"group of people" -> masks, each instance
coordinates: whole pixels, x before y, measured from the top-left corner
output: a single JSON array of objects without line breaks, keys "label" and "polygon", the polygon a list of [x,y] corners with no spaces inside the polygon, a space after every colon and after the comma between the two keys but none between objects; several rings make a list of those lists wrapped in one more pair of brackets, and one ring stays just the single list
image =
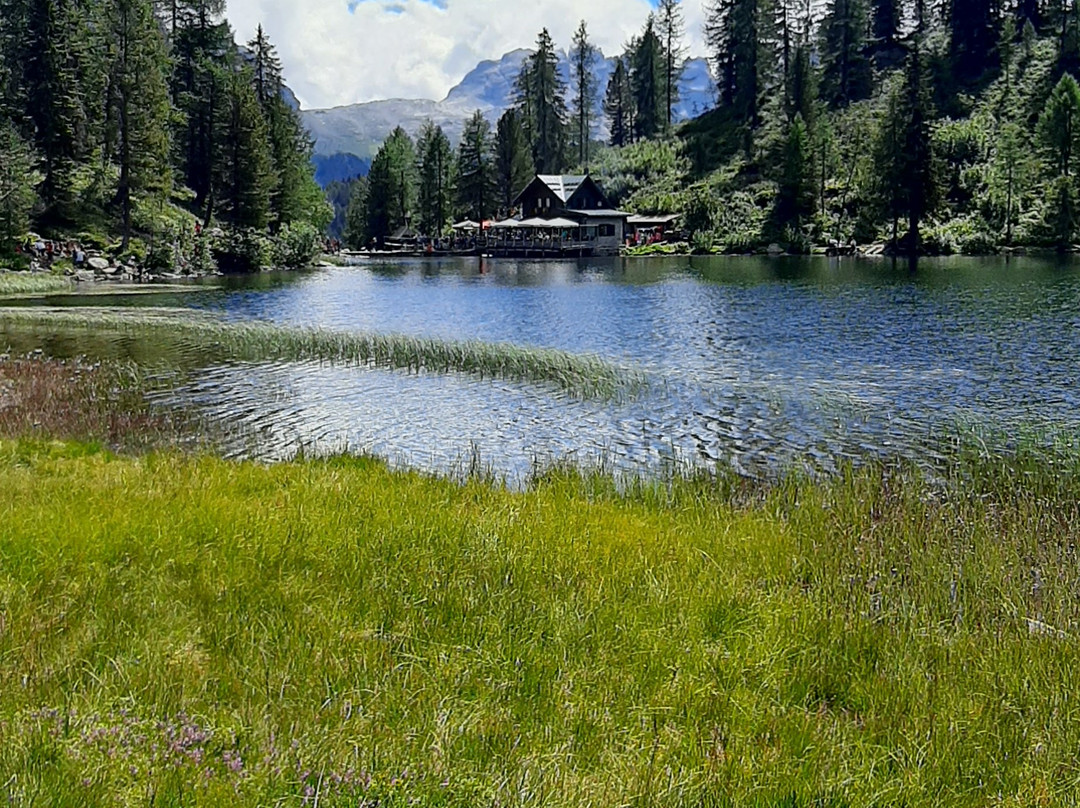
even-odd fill
[{"label": "group of people", "polygon": [[78,267],[86,263],[87,253],[79,243],[72,241],[64,242],[44,239],[40,237],[28,236],[24,242],[16,247],[16,252],[27,255],[42,261],[51,262],[55,260],[67,258],[72,260],[73,264]]}]

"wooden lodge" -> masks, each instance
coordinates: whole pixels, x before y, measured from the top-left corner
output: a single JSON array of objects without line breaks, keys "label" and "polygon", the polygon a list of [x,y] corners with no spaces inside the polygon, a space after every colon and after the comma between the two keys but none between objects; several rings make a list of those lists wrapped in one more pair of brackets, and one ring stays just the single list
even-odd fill
[{"label": "wooden lodge", "polygon": [[587,175],[537,175],[516,197],[512,205],[520,211],[520,217],[493,223],[486,233],[485,252],[491,255],[507,255],[544,257],[600,255],[617,255],[623,243],[629,214],[613,209],[595,181]]}]

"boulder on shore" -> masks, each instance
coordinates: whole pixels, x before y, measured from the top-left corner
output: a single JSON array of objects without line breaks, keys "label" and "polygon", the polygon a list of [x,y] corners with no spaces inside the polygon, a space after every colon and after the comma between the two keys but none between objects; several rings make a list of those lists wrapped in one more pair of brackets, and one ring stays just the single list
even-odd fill
[{"label": "boulder on shore", "polygon": [[95,278],[94,274],[88,270],[78,270],[75,274],[75,279],[80,282],[94,282]]},{"label": "boulder on shore", "polygon": [[95,271],[103,271],[109,267],[109,261],[102,257],[92,257],[87,260],[88,267]]}]

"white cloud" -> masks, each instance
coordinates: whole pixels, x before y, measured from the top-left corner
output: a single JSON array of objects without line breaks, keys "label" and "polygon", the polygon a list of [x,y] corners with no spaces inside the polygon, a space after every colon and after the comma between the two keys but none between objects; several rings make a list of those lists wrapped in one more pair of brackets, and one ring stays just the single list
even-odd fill
[{"label": "white cloud", "polygon": [[[260,22],[282,56],[286,79],[306,108],[318,108],[393,97],[441,99],[479,60],[494,59],[513,49],[532,46],[540,29],[547,26],[558,48],[567,49],[579,19],[586,18],[593,41],[609,54],[618,52],[629,37],[640,30],[652,6],[648,0],[477,0],[355,0],[352,11],[348,0],[230,0],[228,14],[240,41],[249,40]],[[695,55],[703,52],[701,0],[683,0],[688,44]]]}]

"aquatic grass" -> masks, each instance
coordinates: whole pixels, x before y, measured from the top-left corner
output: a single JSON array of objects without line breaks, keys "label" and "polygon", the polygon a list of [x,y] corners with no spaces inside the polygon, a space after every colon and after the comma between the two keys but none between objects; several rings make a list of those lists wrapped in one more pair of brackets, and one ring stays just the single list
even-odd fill
[{"label": "aquatic grass", "polygon": [[0,438],[36,437],[41,439],[95,442],[117,449],[136,451],[180,445],[207,446],[205,424],[195,422],[190,414],[149,406],[145,394],[160,382],[151,381],[143,370],[129,363],[92,363],[81,359],[58,360],[35,354],[24,357],[0,356]]},{"label": "aquatic grass", "polygon": [[52,293],[70,290],[73,286],[72,282],[66,278],[49,274],[21,272],[12,272],[0,270],[0,297],[31,295]]},{"label": "aquatic grass", "polygon": [[1058,480],[1055,468],[1033,465],[1005,478],[972,467],[938,485],[907,465],[871,466],[819,481],[791,477],[772,485],[701,474],[628,489],[564,466],[539,475],[529,490],[514,493],[478,480],[456,483],[347,457],[266,466],[168,454],[123,460],[79,445],[8,442],[0,446],[0,772],[10,804],[384,805],[958,806],[1075,804],[1080,727],[1075,715],[1080,643],[1080,477]]},{"label": "aquatic grass", "polygon": [[105,309],[58,310],[0,308],[0,327],[45,330],[83,331],[137,338],[151,338],[175,344],[181,352],[228,361],[321,361],[349,363],[415,371],[458,372],[513,381],[551,384],[578,397],[609,397],[641,389],[646,380],[640,371],[619,366],[603,358],[558,350],[476,341],[450,341],[405,335],[341,332],[312,328],[287,327],[258,322],[233,322],[190,311],[167,309],[129,313]]}]

